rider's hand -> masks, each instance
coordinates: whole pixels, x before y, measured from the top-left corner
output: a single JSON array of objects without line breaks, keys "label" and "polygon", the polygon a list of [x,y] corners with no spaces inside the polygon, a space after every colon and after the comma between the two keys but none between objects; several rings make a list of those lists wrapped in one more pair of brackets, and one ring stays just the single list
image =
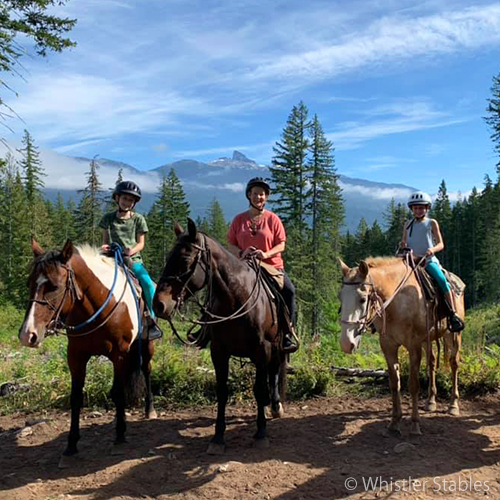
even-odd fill
[{"label": "rider's hand", "polygon": [[264,260],[267,258],[267,254],[261,250],[260,249],[256,249],[253,254],[254,257],[260,260]]},{"label": "rider's hand", "polygon": [[434,254],[434,252],[432,248],[429,248],[426,253],[425,256],[428,257],[432,257]]},{"label": "rider's hand", "polygon": [[101,246],[101,250],[104,252],[106,252],[110,251],[110,245],[106,244],[105,244]]},{"label": "rider's hand", "polygon": [[130,253],[131,249],[129,248],[124,248],[123,251],[123,255],[128,256],[130,256]]}]

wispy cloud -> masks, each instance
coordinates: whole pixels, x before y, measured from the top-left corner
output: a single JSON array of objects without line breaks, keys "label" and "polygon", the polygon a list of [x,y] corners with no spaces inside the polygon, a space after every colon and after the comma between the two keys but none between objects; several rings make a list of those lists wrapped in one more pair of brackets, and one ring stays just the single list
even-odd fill
[{"label": "wispy cloud", "polygon": [[400,200],[406,200],[413,190],[402,188],[382,188],[373,189],[375,188],[349,184],[339,181],[339,184],[344,193],[356,194],[380,200],[389,200],[393,199]]}]

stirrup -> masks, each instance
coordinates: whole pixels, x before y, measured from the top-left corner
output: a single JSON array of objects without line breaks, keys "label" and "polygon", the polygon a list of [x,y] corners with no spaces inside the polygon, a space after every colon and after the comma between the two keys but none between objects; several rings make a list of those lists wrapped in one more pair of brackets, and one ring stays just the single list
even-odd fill
[{"label": "stirrup", "polygon": [[163,336],[163,332],[158,325],[154,319],[150,316],[149,316],[147,320],[148,320],[148,339],[151,340],[155,340],[159,339]]},{"label": "stirrup", "polygon": [[298,349],[298,345],[294,343],[292,339],[290,334],[288,333],[289,334],[284,334],[282,346],[282,351],[287,354],[295,353]]}]

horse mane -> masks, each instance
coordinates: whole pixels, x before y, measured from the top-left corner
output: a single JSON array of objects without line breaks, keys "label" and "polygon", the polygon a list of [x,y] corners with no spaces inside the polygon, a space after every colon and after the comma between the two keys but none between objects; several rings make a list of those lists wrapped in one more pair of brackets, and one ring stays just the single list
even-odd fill
[{"label": "horse mane", "polygon": [[401,258],[396,257],[392,256],[388,256],[372,257],[371,256],[364,260],[370,268],[376,268],[388,266],[396,264],[401,262]]},{"label": "horse mane", "polygon": [[101,249],[97,247],[84,243],[76,246],[75,249],[76,251],[82,258],[88,266],[91,269],[104,263],[112,267],[114,264],[114,259],[102,253]]}]

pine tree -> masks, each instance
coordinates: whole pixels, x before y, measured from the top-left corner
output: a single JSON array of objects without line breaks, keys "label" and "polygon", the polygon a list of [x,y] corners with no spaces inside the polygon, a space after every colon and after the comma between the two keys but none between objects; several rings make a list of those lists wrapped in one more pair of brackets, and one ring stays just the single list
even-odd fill
[{"label": "pine tree", "polygon": [[80,191],[82,196],[75,213],[76,224],[75,225],[77,242],[86,242],[96,246],[101,244],[102,238],[102,232],[99,228],[98,225],[102,217],[102,195],[103,191],[97,173],[99,166],[94,157],[91,161],[89,170],[87,173],[87,185],[85,189]]},{"label": "pine tree", "polygon": [[445,180],[442,180],[438,192],[437,196],[432,207],[431,216],[437,220],[438,222],[445,246],[444,250],[439,255],[439,259],[442,266],[448,269],[450,266],[450,259],[449,244],[451,240],[450,228],[451,220],[451,206],[447,191]]},{"label": "pine tree", "polygon": [[394,255],[398,248],[402,237],[403,231],[406,221],[411,217],[408,209],[405,204],[400,203],[396,204],[393,198],[384,214],[384,218],[387,229],[385,234],[386,240],[386,255]]},{"label": "pine tree", "polygon": [[26,216],[26,210],[27,202],[25,188],[22,178],[13,158],[10,152],[1,164],[0,171],[0,201],[2,208],[0,215],[0,245],[2,249],[0,253],[0,280],[2,284],[2,295],[3,299],[21,307],[27,294],[26,282],[28,267],[32,259],[30,243],[30,222]]},{"label": "pine tree", "polygon": [[21,157],[19,164],[23,172],[23,178],[27,201],[25,211],[25,215],[29,222],[31,234],[37,239],[42,246],[49,247],[52,245],[49,216],[47,211],[47,207],[42,192],[44,185],[43,177],[46,176],[40,158],[39,152],[29,132],[25,130],[22,142],[24,147],[19,150]]},{"label": "pine tree", "polygon": [[148,214],[147,219],[149,231],[146,248],[144,254],[145,261],[152,276],[156,278],[160,275],[165,263],[168,254],[175,240],[175,235],[173,230],[175,221],[184,225],[189,214],[189,204],[185,199],[185,194],[181,183],[173,169],[171,169],[167,177],[163,177],[162,181],[155,200]]},{"label": "pine tree", "polygon": [[109,193],[106,197],[105,200],[105,205],[104,212],[106,213],[111,212],[117,210],[118,206],[116,202],[113,198],[113,193],[115,189],[115,188],[119,183],[123,181],[123,170],[121,167],[118,172],[114,187],[108,189]]},{"label": "pine tree", "polygon": [[71,199],[66,206],[61,194],[58,193],[56,202],[53,206],[51,217],[53,240],[54,238],[54,247],[61,248],[68,239],[72,241],[76,241],[75,222],[75,213],[74,204]]},{"label": "pine tree", "polygon": [[207,211],[207,215],[206,219],[208,224],[208,235],[215,239],[224,246],[227,246],[227,242],[228,224],[226,221],[220,204],[216,198],[214,198],[209,206]]},{"label": "pine tree", "polygon": [[[485,118],[485,120],[491,131],[491,135],[490,137],[495,145],[494,149],[500,157],[500,72],[497,76],[493,77],[493,84],[490,90],[492,95],[488,100],[488,106],[486,110],[488,114]],[[496,166],[500,168],[500,159]]]},{"label": "pine tree", "polygon": [[311,286],[309,292],[309,299],[312,304],[311,317],[311,326],[313,335],[318,333],[323,311],[329,303],[328,298],[336,293],[338,278],[338,268],[335,257],[340,255],[340,228],[342,224],[344,212],[340,188],[338,184],[338,177],[335,170],[333,152],[333,143],[327,140],[317,116],[315,114],[310,129],[310,156],[308,167],[310,188],[306,193],[305,212],[311,214],[311,261],[310,266]]}]

